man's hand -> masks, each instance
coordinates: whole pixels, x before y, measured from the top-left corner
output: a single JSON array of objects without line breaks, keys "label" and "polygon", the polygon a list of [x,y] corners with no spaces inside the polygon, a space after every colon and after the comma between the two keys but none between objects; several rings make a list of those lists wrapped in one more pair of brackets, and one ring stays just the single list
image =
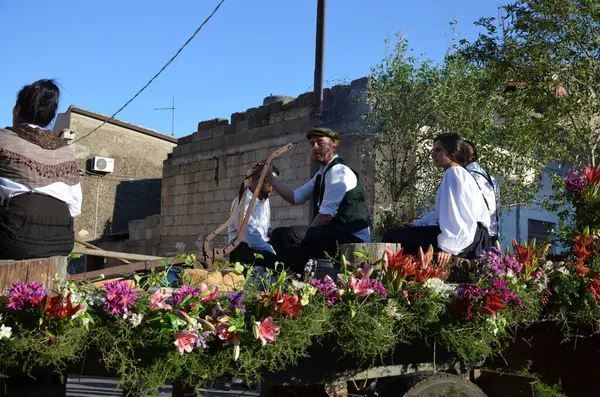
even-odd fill
[{"label": "man's hand", "polygon": [[446,267],[450,262],[452,258],[452,254],[447,252],[441,251],[437,253],[437,261],[439,266],[442,267]]}]

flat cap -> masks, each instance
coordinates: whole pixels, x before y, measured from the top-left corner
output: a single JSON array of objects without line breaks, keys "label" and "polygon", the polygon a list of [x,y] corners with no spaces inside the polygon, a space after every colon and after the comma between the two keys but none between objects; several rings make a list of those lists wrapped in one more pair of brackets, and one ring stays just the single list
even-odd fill
[{"label": "flat cap", "polygon": [[306,135],[307,139],[311,139],[311,137],[316,136],[321,136],[328,137],[335,141],[340,141],[341,139],[340,134],[328,128],[316,127],[318,128],[313,128],[308,131]]}]

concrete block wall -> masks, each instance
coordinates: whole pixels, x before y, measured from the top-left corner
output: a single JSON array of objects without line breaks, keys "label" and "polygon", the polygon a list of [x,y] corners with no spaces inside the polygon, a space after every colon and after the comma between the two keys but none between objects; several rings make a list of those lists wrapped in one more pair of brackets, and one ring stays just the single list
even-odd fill
[{"label": "concrete block wall", "polygon": [[[365,109],[365,100],[369,82],[366,77],[345,85],[325,89],[322,115],[318,119],[311,116],[313,93],[305,93],[296,98],[290,97],[267,97],[262,106],[235,113],[228,119],[219,118],[200,122],[197,131],[190,135],[180,138],[177,146],[163,163],[160,226],[160,251],[165,254],[174,252],[176,243],[184,242],[187,250],[195,250],[203,238],[227,220],[231,204],[248,169],[288,142],[295,146],[275,161],[284,182],[294,188],[298,187],[309,180],[317,168],[312,162],[310,148],[305,136],[309,128],[319,125],[333,128],[343,135],[339,153],[360,175],[367,191],[370,209],[374,208],[374,184],[371,160],[362,156],[363,143],[355,136],[360,126],[360,115]],[[271,199],[272,227],[309,223],[310,201],[301,206],[291,206],[275,195]],[[147,223],[130,222],[130,238],[140,246],[144,244],[142,238],[148,229]],[[213,240],[219,245],[226,244],[226,231]],[[151,239],[145,243],[156,248],[156,240],[153,230]]]}]

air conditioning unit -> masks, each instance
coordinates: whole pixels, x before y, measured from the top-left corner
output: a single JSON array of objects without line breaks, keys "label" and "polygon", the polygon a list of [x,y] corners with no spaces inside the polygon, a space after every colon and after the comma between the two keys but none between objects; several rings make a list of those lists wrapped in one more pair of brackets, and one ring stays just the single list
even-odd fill
[{"label": "air conditioning unit", "polygon": [[105,157],[96,156],[92,158],[91,170],[95,172],[112,173],[114,170],[114,159]]}]

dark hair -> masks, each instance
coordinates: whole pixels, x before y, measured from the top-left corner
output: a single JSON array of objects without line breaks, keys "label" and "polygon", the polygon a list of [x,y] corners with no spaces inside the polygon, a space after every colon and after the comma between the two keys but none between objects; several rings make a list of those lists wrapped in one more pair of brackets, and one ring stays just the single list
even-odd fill
[{"label": "dark hair", "polygon": [[465,166],[471,163],[472,162],[478,161],[478,158],[479,159],[477,150],[475,144],[471,141],[465,139],[464,141],[463,139],[465,162]]},{"label": "dark hair", "polygon": [[54,118],[57,112],[60,94],[59,89],[53,79],[42,79],[24,87],[18,92],[16,104],[19,108],[17,116],[20,123],[29,123],[44,127],[48,126]]},{"label": "dark hair", "polygon": [[452,160],[462,165],[465,159],[464,145],[464,141],[460,135],[453,133],[445,133],[439,135],[434,138],[434,142],[439,141],[446,152],[448,153]]}]

